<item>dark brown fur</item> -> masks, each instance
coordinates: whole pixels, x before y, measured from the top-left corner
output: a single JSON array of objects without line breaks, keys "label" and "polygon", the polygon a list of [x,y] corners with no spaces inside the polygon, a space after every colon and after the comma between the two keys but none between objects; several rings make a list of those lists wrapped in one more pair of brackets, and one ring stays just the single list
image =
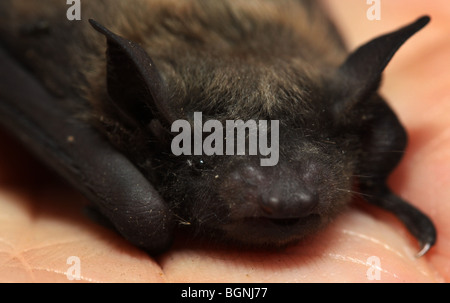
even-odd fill
[{"label": "dark brown fur", "polygon": [[[235,116],[250,117],[260,113],[267,114],[276,109],[279,99],[271,87],[276,86],[283,90],[290,90],[300,100],[309,93],[303,85],[315,78],[319,85],[322,71],[317,66],[336,67],[345,57],[345,50],[328,19],[316,7],[316,1],[281,0],[245,1],[150,1],[140,0],[128,2],[119,0],[101,1],[82,1],[82,21],[67,21],[65,13],[68,7],[63,1],[50,0],[44,1],[5,1],[1,3],[1,24],[2,38],[52,90],[60,94],[71,88],[75,91],[85,89],[92,98],[91,102],[97,106],[105,86],[104,42],[87,22],[87,18],[94,18],[112,31],[133,41],[140,43],[157,64],[175,94],[183,96],[177,100],[186,100],[186,94],[198,93],[197,104],[189,105],[203,109],[217,107],[225,93],[229,100],[237,100],[236,106],[227,109],[223,116]],[[42,22],[48,25],[48,33],[24,33],[24,28],[32,28]],[[312,6],[308,11],[297,2],[305,2]],[[246,88],[246,91],[233,90],[234,87]]]}]

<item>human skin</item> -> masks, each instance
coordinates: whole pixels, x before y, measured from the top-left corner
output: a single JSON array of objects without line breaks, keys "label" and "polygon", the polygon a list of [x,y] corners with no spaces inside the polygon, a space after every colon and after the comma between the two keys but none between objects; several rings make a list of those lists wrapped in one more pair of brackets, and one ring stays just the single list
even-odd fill
[{"label": "human skin", "polygon": [[[69,256],[76,256],[81,261],[81,282],[379,282],[438,282],[450,280],[450,186],[450,67],[450,3],[445,0],[422,1],[412,0],[382,1],[380,21],[368,21],[365,14],[370,5],[360,0],[324,0],[344,36],[350,49],[380,34],[391,31],[412,21],[424,14],[429,14],[433,21],[403,46],[387,68],[381,92],[398,115],[409,133],[409,144],[402,162],[393,173],[389,182],[394,191],[429,215],[435,223],[438,231],[438,241],[428,254],[421,258],[414,257],[420,248],[415,240],[394,216],[362,201],[356,201],[331,224],[327,228],[291,247],[276,251],[244,251],[240,249],[179,238],[168,252],[153,258],[129,244],[113,231],[89,220],[82,211],[87,201],[36,160],[18,143],[0,130],[0,271],[0,282],[70,282],[65,273],[71,265],[66,263]],[[379,258],[380,280],[369,280],[373,271],[367,260],[371,257]]]}]

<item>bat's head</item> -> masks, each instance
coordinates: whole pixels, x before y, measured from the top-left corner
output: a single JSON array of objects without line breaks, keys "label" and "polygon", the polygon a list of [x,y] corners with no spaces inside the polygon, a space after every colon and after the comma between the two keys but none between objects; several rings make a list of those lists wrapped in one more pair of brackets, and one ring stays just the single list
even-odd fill
[{"label": "bat's head", "polygon": [[[240,243],[263,246],[283,245],[296,241],[327,223],[350,201],[360,178],[377,178],[371,168],[385,164],[376,161],[376,151],[395,141],[400,150],[405,146],[405,135],[403,129],[385,103],[376,93],[384,68],[401,45],[428,22],[428,18],[421,18],[413,24],[373,40],[351,53],[341,66],[323,74],[318,81],[309,81],[306,74],[300,82],[289,80],[292,85],[268,85],[271,91],[260,94],[242,94],[256,87],[243,79],[235,82],[238,87],[224,85],[208,95],[216,95],[213,102],[205,102],[205,91],[186,92],[190,99],[202,98],[202,101],[178,102],[168,101],[176,95],[164,81],[152,60],[140,46],[112,33],[97,23],[92,22],[93,26],[108,38],[108,91],[112,107],[124,125],[114,129],[126,128],[125,136],[142,136],[136,146],[127,146],[114,142],[123,150],[132,156],[170,205],[179,223],[194,226],[212,237],[219,235]],[[235,103],[219,102],[221,96],[233,96]],[[387,122],[392,126],[392,134],[385,132]],[[273,101],[266,103],[265,97],[280,101],[275,106]],[[302,84],[309,88],[307,94],[302,94]],[[147,157],[141,149],[150,146]],[[230,94],[222,89],[242,92]],[[117,141],[129,142],[122,136]],[[265,110],[253,110],[259,106]],[[182,104],[182,109],[173,104]],[[250,95],[258,96],[253,100]]]}]

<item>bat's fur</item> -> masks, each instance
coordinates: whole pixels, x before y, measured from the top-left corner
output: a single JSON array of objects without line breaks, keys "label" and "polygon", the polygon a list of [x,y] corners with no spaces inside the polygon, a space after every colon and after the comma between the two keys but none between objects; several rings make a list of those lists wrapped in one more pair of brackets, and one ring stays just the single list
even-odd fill
[{"label": "bat's fur", "polygon": [[[87,119],[102,131],[116,147],[125,153],[136,163],[170,205],[177,218],[201,230],[216,231],[238,242],[258,245],[287,243],[311,232],[324,224],[349,202],[356,182],[355,174],[370,173],[379,178],[369,168],[378,164],[377,160],[366,159],[369,147],[364,145],[362,131],[371,132],[369,122],[381,112],[392,118],[392,136],[383,138],[385,143],[399,140],[398,149],[404,148],[404,131],[385,103],[375,95],[369,96],[364,108],[360,106],[337,122],[327,108],[336,93],[329,80],[348,54],[333,25],[318,6],[317,1],[299,0],[185,0],[82,1],[82,22],[66,20],[67,5],[61,0],[34,1],[20,0],[2,0],[0,6],[0,32],[3,43],[16,56],[56,95],[77,101],[71,104],[80,119]],[[136,124],[123,121],[107,94],[105,48],[105,39],[88,24],[88,18],[93,18],[113,32],[142,46],[155,63],[171,93],[164,102],[177,118],[191,120],[193,111],[202,111],[205,119],[280,120],[280,163],[275,167],[258,167],[259,157],[208,157],[201,166],[199,157],[173,158],[155,129],[149,126],[160,118],[149,113],[147,117],[140,115],[147,110],[146,106],[137,104],[134,118],[141,120]],[[261,195],[271,195],[275,190],[281,199],[293,201],[297,193],[305,188],[317,196],[319,203],[310,216],[302,222],[285,220],[291,218],[265,215],[257,203]]]}]

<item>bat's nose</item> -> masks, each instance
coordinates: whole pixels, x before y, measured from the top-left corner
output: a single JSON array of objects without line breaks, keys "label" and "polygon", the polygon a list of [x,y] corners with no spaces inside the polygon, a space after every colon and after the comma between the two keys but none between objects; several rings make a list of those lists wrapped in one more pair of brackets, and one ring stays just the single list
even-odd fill
[{"label": "bat's nose", "polygon": [[293,169],[287,166],[279,167],[260,167],[251,163],[247,163],[235,169],[223,183],[223,190],[222,197],[228,198],[229,204],[234,207],[236,199],[242,197],[242,203],[237,204],[240,211],[233,210],[233,215],[235,218],[256,218],[274,220],[274,222],[286,225],[292,224],[303,218],[316,214],[320,203],[319,193],[317,184],[308,180],[298,173],[299,169]]},{"label": "bat's nose", "polygon": [[318,194],[314,191],[303,188],[294,188],[290,191],[285,191],[279,190],[275,189],[262,196],[259,200],[260,206],[265,217],[269,218],[278,219],[301,218],[310,215],[316,207],[319,201]]}]

